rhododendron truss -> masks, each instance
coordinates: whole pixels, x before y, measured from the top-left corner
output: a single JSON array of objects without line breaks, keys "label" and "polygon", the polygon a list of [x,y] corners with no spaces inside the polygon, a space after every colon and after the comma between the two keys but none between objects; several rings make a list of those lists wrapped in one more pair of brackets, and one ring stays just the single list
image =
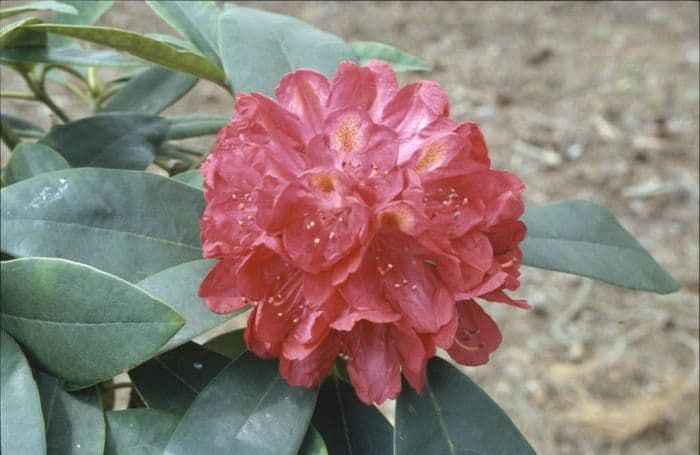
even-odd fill
[{"label": "rhododendron truss", "polygon": [[425,383],[427,361],[441,348],[462,365],[483,365],[501,342],[500,330],[475,299],[527,308],[526,302],[512,299],[503,291],[517,289],[521,254],[518,247],[527,229],[518,219],[524,211],[521,195],[525,187],[516,175],[492,169],[483,135],[475,123],[451,120],[447,95],[436,82],[422,81],[399,88],[393,71],[387,62],[373,61],[363,67],[343,61],[331,82],[316,71],[300,69],[281,78],[273,100],[258,93],[238,95],[235,118],[219,133],[217,145],[202,167],[207,207],[200,223],[204,257],[220,259],[200,286],[200,293],[214,312],[224,313],[252,306],[244,336],[249,350],[264,358],[280,358],[279,372],[292,385],[311,387],[320,384],[339,356],[347,361],[347,371],[360,399],[367,404],[397,398],[401,388],[401,372],[419,394]]}]

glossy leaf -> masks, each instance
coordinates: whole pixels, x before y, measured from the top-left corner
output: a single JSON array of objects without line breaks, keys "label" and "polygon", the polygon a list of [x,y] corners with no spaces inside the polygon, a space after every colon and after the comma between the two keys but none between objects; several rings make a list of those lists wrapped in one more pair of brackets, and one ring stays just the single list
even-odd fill
[{"label": "glossy leaf", "polygon": [[69,168],[70,166],[66,160],[59,154],[51,148],[41,144],[22,142],[16,146],[11,155],[4,172],[3,179],[7,184],[12,184],[31,177],[47,172]]},{"label": "glossy leaf", "polygon": [[39,454],[46,453],[46,445],[41,405],[38,390],[28,363],[22,351],[15,341],[4,330],[0,330],[0,450],[3,454],[10,455]]},{"label": "glossy leaf", "polygon": [[198,223],[205,205],[201,192],[177,181],[151,173],[85,168],[50,172],[4,188],[0,191],[1,227],[0,245],[5,253],[18,257],[39,256],[62,257],[91,265],[135,283],[166,268],[202,258]]},{"label": "glossy leaf", "polygon": [[203,192],[203,178],[199,170],[192,170],[182,173],[178,174],[172,177],[175,180],[179,181],[199,190]]},{"label": "glossy leaf", "polygon": [[[65,3],[73,7],[77,10],[77,14],[71,15],[59,13],[54,16],[52,23],[71,25],[90,25],[94,23],[111,7],[114,2],[113,0],[85,1],[84,0],[61,0]],[[73,44],[73,40],[64,36],[52,35],[49,38],[49,46],[56,47],[67,46]]]},{"label": "glossy leaf", "polygon": [[26,258],[0,263],[2,278],[0,320],[3,329],[29,350],[42,368],[55,377],[85,386],[105,380],[148,359],[175,334],[185,322],[181,316],[165,304],[123,280],[86,265],[55,258]]},{"label": "glossy leaf", "polygon": [[157,149],[164,140],[168,127],[167,121],[160,117],[143,114],[118,112],[99,114],[62,125],[56,128],[39,141],[40,143],[51,147],[65,157],[70,164],[77,167],[84,166],[123,169],[144,170],[153,160]]},{"label": "glossy leaf", "polygon": [[108,27],[61,25],[50,24],[42,24],[29,26],[33,30],[63,35],[107,46],[117,50],[123,51],[165,67],[215,82],[227,88],[227,82],[224,72],[212,61],[202,56],[186,50],[176,48],[162,42],[137,33]]},{"label": "glossy leaf", "polygon": [[36,371],[36,379],[41,399],[42,409],[46,431],[47,447],[48,453],[59,455],[98,454],[102,453],[105,442],[105,425],[100,394],[95,386],[74,392],[68,392],[64,390],[64,382],[40,371]]},{"label": "glossy leaf", "polygon": [[376,407],[366,405],[359,400],[352,386],[344,381],[334,377],[328,377],[321,386],[312,421],[314,426],[322,436],[327,445],[329,452],[333,454],[391,454],[393,432],[391,424]]},{"label": "glossy leaf", "polygon": [[349,45],[339,37],[319,30],[295,18],[250,8],[226,4],[226,11],[221,15],[219,49],[224,68],[233,88],[238,92],[247,92],[258,91],[271,96],[280,79],[283,75],[300,68],[313,68],[332,78],[338,64],[344,60],[356,60],[355,53]]},{"label": "glossy leaf", "polygon": [[[180,148],[172,144],[164,143],[159,149],[156,155],[155,159],[160,161],[175,160],[182,162],[187,168],[194,165],[197,161],[191,154],[185,152]],[[171,172],[177,169],[179,173],[182,172],[180,168],[172,167]]]},{"label": "glossy leaf", "polygon": [[141,281],[136,285],[150,294],[162,300],[181,314],[186,320],[185,326],[160,350],[171,349],[231,319],[246,310],[248,308],[225,314],[218,314],[211,311],[207,306],[205,301],[198,296],[199,287],[204,278],[215,262],[211,260],[201,260],[184,263],[164,270]]},{"label": "glossy leaf", "polygon": [[240,329],[234,331],[228,332],[218,336],[206,342],[204,345],[207,349],[211,350],[227,357],[230,359],[237,359],[242,353],[246,351],[246,344],[244,338],[244,333],[245,329]]},{"label": "glossy leaf", "polygon": [[[41,23],[40,19],[29,17],[16,22],[0,27],[0,50],[11,44],[13,44],[24,31],[24,27],[28,25]],[[5,53],[4,49],[3,53]]]},{"label": "glossy leaf", "polygon": [[50,0],[42,0],[24,4],[24,5],[0,9],[0,19],[4,19],[16,15],[28,12],[37,11],[47,11],[45,10],[60,12],[67,14],[75,15],[79,12],[76,9],[65,2],[61,2]]},{"label": "glossy leaf", "polygon": [[195,45],[198,50],[205,56],[216,63],[220,64],[218,53],[218,23],[220,12],[214,1],[189,1],[173,0],[161,1],[147,0],[146,3],[165,21]]},{"label": "glossy leaf", "polygon": [[220,374],[202,391],[183,418],[166,447],[165,454],[220,453],[234,453],[238,455],[296,454],[302,443],[308,428],[315,401],[316,391],[311,389],[291,387],[278,375],[278,362],[260,359],[249,353],[245,353],[222,370]]},{"label": "glossy leaf", "polygon": [[154,67],[133,78],[118,91],[103,107],[103,111],[130,111],[154,114],[159,113],[177,101],[190,91],[199,80],[194,77],[160,67]]},{"label": "glossy leaf", "polygon": [[189,342],[152,359],[130,371],[129,375],[143,401],[151,408],[162,410],[178,416],[183,416],[198,395],[229,362],[229,359],[192,342]]},{"label": "glossy leaf", "polygon": [[178,423],[178,417],[160,410],[140,408],[105,412],[105,418],[107,425],[107,435],[104,455],[162,455],[164,449],[167,442]]},{"label": "glossy leaf", "polygon": [[357,55],[361,65],[366,65],[369,61],[374,59],[383,60],[391,64],[394,70],[398,72],[409,71],[429,71],[430,67],[426,62],[419,58],[390,45],[378,42],[362,41],[355,41],[350,44]]},{"label": "glossy leaf", "polygon": [[147,62],[116,51],[108,50],[96,50],[79,47],[56,48],[50,47],[37,46],[32,47],[4,49],[0,57],[0,62],[7,63],[43,63],[63,65],[67,65],[109,67],[121,67],[144,66]]},{"label": "glossy leaf", "polygon": [[24,119],[10,114],[0,113],[0,128],[9,128],[13,134],[19,137],[34,138],[42,137],[46,132],[38,126]]},{"label": "glossy leaf", "polygon": [[490,397],[473,382],[456,368],[441,358],[435,357],[429,361],[427,378],[424,391],[420,397],[405,381],[396,405],[396,420],[394,438],[394,451],[395,455],[450,454],[516,454],[520,455],[535,454],[532,448],[507,416]]},{"label": "glossy leaf", "polygon": [[323,439],[316,429],[312,426],[310,426],[303,441],[302,445],[298,452],[298,455],[328,455],[328,450],[325,444]]},{"label": "glossy leaf", "polygon": [[572,200],[528,208],[523,218],[528,228],[527,237],[521,245],[523,253],[523,264],[535,267],[580,275],[609,283],[621,287],[655,292],[664,294],[679,290],[679,285],[621,225],[609,211],[591,202]]},{"label": "glossy leaf", "polygon": [[168,118],[170,126],[167,136],[168,140],[184,139],[199,136],[216,134],[225,126],[229,123],[230,119],[223,116],[216,116],[201,114],[192,114],[190,115],[172,116]]}]

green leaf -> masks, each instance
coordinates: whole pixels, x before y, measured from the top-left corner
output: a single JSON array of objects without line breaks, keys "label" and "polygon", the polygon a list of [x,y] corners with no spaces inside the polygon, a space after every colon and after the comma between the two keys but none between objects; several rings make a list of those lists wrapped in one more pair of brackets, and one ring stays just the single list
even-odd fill
[{"label": "green leaf", "polygon": [[232,362],[201,392],[181,421],[166,447],[165,454],[222,453],[234,453],[238,455],[296,454],[301,445],[308,428],[317,391],[304,388],[290,387],[278,373],[278,362],[260,359],[249,353],[245,353]]},{"label": "green leaf", "polygon": [[[77,11],[77,15],[56,14],[53,19],[53,23],[71,25],[90,25],[97,21],[112,5],[115,1],[111,0],[89,1],[81,0],[62,0],[66,3],[74,7]],[[53,35],[49,37],[49,46],[54,47],[67,46],[72,44],[73,40],[62,36]]]},{"label": "green leaf", "polygon": [[107,46],[136,56],[173,70],[179,71],[214,82],[226,88],[227,82],[224,72],[212,61],[202,56],[186,50],[176,48],[162,42],[137,33],[108,27],[62,25],[50,24],[42,24],[29,26],[33,30],[59,34]]},{"label": "green leaf", "polygon": [[162,455],[164,449],[167,442],[178,423],[178,417],[159,410],[143,409],[129,409],[118,411],[111,411],[105,412],[105,419],[107,423],[107,437],[104,455]]},{"label": "green leaf", "polygon": [[28,25],[41,23],[41,19],[29,17],[31,18],[26,18],[8,25],[0,27],[0,50],[10,45],[13,45],[22,40],[22,36],[24,33],[24,27]]},{"label": "green leaf", "polygon": [[129,375],[138,392],[148,407],[168,412],[180,417],[184,414],[199,394],[229,362],[229,359],[192,342],[188,342],[179,347],[154,358],[130,371]]},{"label": "green leaf", "polygon": [[396,405],[396,423],[394,437],[394,455],[448,454],[514,454],[523,455],[536,453],[507,416],[490,397],[473,382],[445,360],[435,357],[429,361],[427,378],[424,391],[420,396],[404,381],[403,388]]},{"label": "green leaf", "polygon": [[123,280],[86,265],[56,258],[30,258],[0,262],[2,278],[0,320],[3,328],[29,350],[44,370],[60,379],[87,386],[109,378],[150,358],[184,323],[183,318],[165,304]]},{"label": "green leaf", "polygon": [[348,454],[346,455],[371,453],[376,454],[392,454],[392,442],[393,432],[391,424],[376,407],[366,405],[359,400],[352,386],[334,376],[326,379],[320,389],[316,407],[312,420],[313,424],[322,436],[328,447],[329,452],[335,455]]},{"label": "green leaf", "polygon": [[200,54],[199,50],[190,42],[181,38],[174,36],[166,34],[156,33],[149,33],[144,36],[166,43],[173,46],[181,48],[186,49],[195,53]]},{"label": "green leaf", "polygon": [[272,96],[281,76],[300,68],[311,68],[319,71],[330,77],[334,74],[337,66],[342,60],[356,60],[355,54],[351,47],[339,37],[319,30],[295,18],[254,9],[227,4],[225,12],[221,15],[219,49],[224,68],[233,88],[238,92],[247,92],[258,91]]},{"label": "green leaf", "polygon": [[71,165],[77,167],[85,166],[123,169],[144,170],[153,160],[157,149],[164,140],[168,127],[168,122],[160,117],[144,114],[119,112],[98,114],[62,125],[53,130],[38,142],[52,148],[64,156]]},{"label": "green leaf", "polygon": [[0,9],[0,19],[4,19],[9,17],[27,12],[38,11],[43,11],[47,10],[65,13],[65,14],[74,15],[78,14],[78,11],[73,7],[65,3],[51,0],[44,0],[42,1],[37,1],[14,7]]},{"label": "green leaf", "polygon": [[180,73],[171,71],[161,67],[154,67],[133,78],[118,91],[103,107],[103,111],[132,111],[153,114],[159,113],[177,101],[190,91],[199,80],[195,77]]},{"label": "green leaf", "polygon": [[151,173],[87,168],[46,173],[3,188],[0,192],[0,206],[2,210],[0,218],[0,247],[4,252],[17,257],[40,256],[61,257],[88,264],[135,283],[166,268],[202,258],[198,223],[205,206],[202,193],[182,183]]},{"label": "green leaf", "polygon": [[147,62],[132,57],[128,55],[110,50],[96,50],[73,46],[75,47],[60,48],[39,46],[31,47],[4,49],[0,57],[0,62],[5,63],[45,63],[63,65],[91,66],[106,67],[122,67],[145,66]]},{"label": "green leaf", "polygon": [[218,53],[218,24],[220,12],[214,1],[180,1],[176,0],[160,1],[147,0],[146,2],[161,18],[193,43],[202,54],[218,64],[221,64]]},{"label": "green leaf", "polygon": [[310,426],[303,441],[301,448],[299,450],[297,455],[328,455],[328,451],[323,439],[316,429],[312,426]]},{"label": "green leaf", "polygon": [[152,295],[160,299],[184,316],[187,323],[160,351],[171,349],[233,318],[248,308],[225,314],[218,314],[208,309],[205,301],[198,296],[199,287],[204,278],[215,262],[211,260],[199,260],[178,265],[164,270],[141,281],[136,285]]},{"label": "green leaf", "polygon": [[0,330],[0,450],[3,454],[10,455],[39,454],[46,453],[46,445],[43,418],[38,390],[28,363],[22,351],[15,341],[4,330]]},{"label": "green leaf", "polygon": [[242,353],[246,351],[246,344],[244,338],[245,329],[240,329],[234,331],[228,332],[218,336],[206,342],[204,345],[207,349],[211,350],[227,357],[230,359],[237,359]]},{"label": "green leaf", "polygon": [[178,174],[172,177],[172,179],[179,181],[199,190],[203,192],[203,177],[199,170],[192,170],[182,173]]},{"label": "green leaf", "polygon": [[8,162],[3,175],[4,181],[8,184],[12,184],[31,177],[47,172],[69,168],[70,166],[66,160],[59,154],[51,148],[41,144],[22,142],[15,147]]},{"label": "green leaf", "polygon": [[36,379],[41,399],[42,408],[45,424],[48,453],[65,455],[76,454],[101,454],[104,447],[106,430],[100,394],[95,386],[75,392],[68,392],[63,389],[64,382],[40,371],[35,371]]},{"label": "green leaf", "polygon": [[168,140],[184,139],[206,135],[216,134],[231,121],[228,117],[220,116],[215,116],[203,114],[191,114],[189,115],[184,115],[167,117],[170,122],[170,127],[167,136]]},{"label": "green leaf", "polygon": [[370,60],[375,59],[383,60],[391,64],[394,70],[398,72],[409,71],[428,71],[431,69],[428,63],[417,57],[402,51],[390,45],[378,42],[362,41],[355,41],[350,43],[358,57],[360,65],[366,65]]},{"label": "green leaf", "polygon": [[39,138],[46,134],[46,132],[38,126],[28,121],[10,114],[0,113],[0,128],[8,128],[17,136],[31,138]]},{"label": "green leaf", "polygon": [[523,253],[523,264],[535,267],[580,275],[625,288],[656,292],[664,294],[673,292],[679,289],[679,285],[652,257],[618,222],[612,214],[605,209],[587,201],[570,200],[536,207],[529,207],[522,219],[527,224],[527,236],[520,246]]}]

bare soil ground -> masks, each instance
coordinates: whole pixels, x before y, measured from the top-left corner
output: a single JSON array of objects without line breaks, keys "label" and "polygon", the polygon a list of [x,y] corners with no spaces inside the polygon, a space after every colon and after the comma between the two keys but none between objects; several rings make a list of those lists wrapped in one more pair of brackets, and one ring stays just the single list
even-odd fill
[{"label": "bare soil ground", "polygon": [[[492,304],[488,309],[502,328],[505,341],[487,366],[465,369],[509,414],[541,454],[698,454],[698,249],[699,81],[698,2],[543,3],[443,2],[252,2],[252,6],[295,16],[350,40],[374,40],[390,43],[425,58],[434,66],[431,73],[401,75],[404,82],[425,78],[439,81],[450,94],[453,117],[481,123],[495,166],[517,172],[527,184],[526,203],[535,204],[570,198],[588,199],[608,207],[683,286],[680,292],[666,297],[622,290],[576,277],[525,268],[518,296],[527,298],[534,308],[530,313]],[[103,18],[102,23],[145,32],[172,32],[139,1],[121,1]],[[222,90],[204,82],[168,113],[208,112],[232,115],[232,101]],[[31,104],[3,103],[3,108],[45,118],[46,112]],[[3,85],[16,83],[3,71]]]}]

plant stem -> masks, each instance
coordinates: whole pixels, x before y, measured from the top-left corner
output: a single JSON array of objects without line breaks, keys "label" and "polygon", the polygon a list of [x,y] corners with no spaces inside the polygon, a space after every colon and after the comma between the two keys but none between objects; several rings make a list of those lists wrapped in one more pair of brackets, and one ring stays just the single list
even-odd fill
[{"label": "plant stem", "polygon": [[31,93],[27,93],[12,91],[7,91],[3,92],[0,92],[0,97],[18,99],[33,101],[39,101],[35,95]]},{"label": "plant stem", "polygon": [[[60,107],[56,105],[47,93],[46,93],[43,82],[43,76],[41,82],[37,81],[32,73],[21,72],[20,74],[25,81],[27,85],[34,94],[37,100],[41,101],[65,123],[70,122],[70,119]],[[41,72],[45,77],[45,70]]]}]

